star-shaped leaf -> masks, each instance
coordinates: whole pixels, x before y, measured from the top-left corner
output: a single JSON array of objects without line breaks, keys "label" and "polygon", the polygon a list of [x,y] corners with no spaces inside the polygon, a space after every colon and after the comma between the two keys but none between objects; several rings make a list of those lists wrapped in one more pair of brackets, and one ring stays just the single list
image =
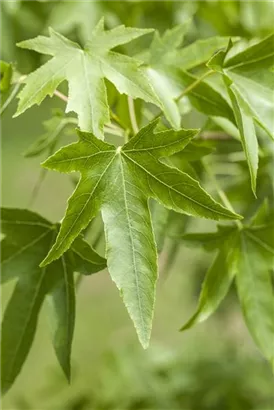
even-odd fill
[{"label": "star-shaped leaf", "polygon": [[[244,226],[241,230],[236,227],[219,227],[218,231],[214,233],[188,234],[183,237],[185,243],[204,246],[207,250],[218,249],[218,253],[204,280],[197,309],[195,313],[182,328],[182,330],[188,329],[194,325],[207,319],[217,308],[226,295],[234,278],[236,282],[238,294],[246,324],[255,342],[261,351],[274,367],[273,341],[274,337],[274,308],[273,287],[271,282],[270,271],[273,267],[274,257],[274,228],[273,223],[267,223],[267,218],[264,224]],[[261,220],[261,209],[259,211]]]},{"label": "star-shaped leaf", "polygon": [[71,249],[57,261],[43,268],[38,265],[45,256],[57,236],[58,226],[51,223],[37,214],[27,210],[2,208],[1,213],[1,220],[2,232],[5,236],[1,243],[1,283],[17,278],[17,282],[12,295],[5,310],[2,325],[1,360],[1,371],[2,391],[7,391],[11,386],[19,373],[31,347],[34,338],[39,312],[47,294],[52,303],[53,311],[51,316],[53,325],[53,344],[59,362],[67,377],[70,378],[70,357],[75,317],[75,296],[73,274],[74,270],[84,274],[88,274],[102,270],[105,266],[105,261],[80,237],[75,241]]},{"label": "star-shaped leaf", "polygon": [[[184,35],[189,25],[182,25],[166,31],[162,37],[156,32],[149,50],[139,56],[146,64],[146,72],[155,91],[163,106],[163,111],[166,117],[172,126],[176,128],[180,128],[180,112],[176,100],[183,90],[195,82],[197,78],[185,70],[190,69],[203,63],[218,49],[227,45],[228,39],[224,38],[218,37],[196,42],[185,48],[178,48],[183,40]],[[205,82],[201,82],[191,91],[188,94],[191,104],[198,110],[208,115],[225,117],[234,123],[234,117],[232,109],[222,95],[211,86]]]},{"label": "star-shaped leaf", "polygon": [[222,73],[232,104],[243,147],[248,163],[250,173],[252,190],[256,194],[256,184],[258,165],[258,145],[255,125],[258,124],[274,139],[274,101],[273,97],[274,73],[271,69],[274,65],[274,34],[238,53],[231,56],[233,49],[233,45],[230,41],[226,51],[220,51],[209,61],[208,66]]},{"label": "star-shaped leaf", "polygon": [[144,100],[161,106],[139,62],[132,58],[110,50],[154,30],[147,29],[127,28],[120,26],[108,31],[104,30],[103,18],[94,29],[90,39],[83,49],[77,44],[50,29],[50,37],[39,36],[33,39],[20,42],[18,46],[53,56],[49,61],[28,76],[25,81],[26,85],[19,95],[20,100],[16,115],[19,115],[34,104],[40,104],[47,95],[52,96],[55,90],[62,81],[67,80],[69,87],[69,93],[66,111],[73,111],[77,113],[79,121],[79,126],[82,130],[90,131],[99,138],[103,138],[103,126],[110,121],[106,89],[104,77],[111,81],[120,93],[124,93],[134,98],[140,98]]},{"label": "star-shaped leaf", "polygon": [[151,330],[157,274],[157,255],[147,198],[153,198],[168,208],[191,215],[215,219],[234,219],[239,217],[214,201],[201,187],[198,182],[186,174],[164,164],[159,159],[179,151],[196,135],[197,130],[170,130],[153,133],[158,121],[154,121],[142,129],[125,145],[117,148],[97,139],[91,134],[78,132],[80,138],[79,142],[66,146],[47,159],[43,165],[48,168],[64,172],[80,171],[82,178],[68,202],[68,208],[55,244],[42,264],[42,267],[58,258],[68,249],[79,234],[97,214],[101,210],[105,227],[107,259],[109,271],[119,290],[136,328],[141,343],[147,348]]}]

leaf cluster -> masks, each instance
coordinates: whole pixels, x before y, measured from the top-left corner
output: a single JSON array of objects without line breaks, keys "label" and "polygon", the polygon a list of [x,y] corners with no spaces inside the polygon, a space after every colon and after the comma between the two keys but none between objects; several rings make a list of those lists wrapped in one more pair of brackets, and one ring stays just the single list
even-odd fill
[{"label": "leaf cluster", "polygon": [[[48,155],[38,182],[39,189],[48,169],[64,173],[78,172],[81,177],[73,180],[75,188],[68,201],[65,214],[60,224],[53,224],[29,210],[2,208],[2,282],[16,279],[16,285],[4,313],[2,328],[2,385],[4,391],[8,390],[20,371],[32,344],[41,306],[46,299],[52,321],[53,345],[59,362],[66,375],[70,379],[70,357],[75,317],[75,274],[88,275],[107,267],[134,324],[140,341],[144,348],[148,347],[152,326],[158,270],[158,255],[164,248],[165,239],[169,237],[172,244],[164,271],[168,271],[181,243],[198,244],[218,252],[205,277],[197,310],[193,317],[184,325],[183,330],[206,319],[217,309],[234,280],[245,320],[253,338],[265,357],[273,364],[273,298],[270,272],[273,266],[274,245],[273,224],[269,222],[273,213],[271,173],[274,107],[273,98],[274,34],[247,45],[238,37],[215,36],[184,44],[191,22],[186,21],[161,35],[152,29],[126,27],[122,25],[106,30],[103,17],[91,32],[85,22],[80,21],[76,14],[75,22],[69,20],[59,28],[64,32],[80,24],[80,36],[86,40],[83,46],[50,28],[48,37],[43,35],[18,43],[18,47],[51,56],[49,60],[24,77],[8,63],[1,62],[1,93],[9,93],[2,112],[18,93],[19,102],[15,117],[50,96],[60,97],[66,104],[66,113],[73,112],[70,116],[57,112],[44,124],[46,132],[26,150],[25,157]],[[184,234],[193,217],[228,222],[218,226],[217,232]],[[105,260],[84,239],[101,215],[102,221],[100,234],[105,240]],[[153,34],[152,42],[137,53],[126,52],[129,42]],[[78,141],[62,147],[61,138],[66,138],[69,125],[77,125]],[[66,80],[68,87],[68,97],[56,89]],[[73,10],[92,7],[90,3],[78,5],[74,3],[69,6]],[[242,194],[241,189],[247,189],[251,205]],[[269,200],[270,210],[263,204],[265,199]],[[207,189],[207,181],[211,180],[211,188]],[[215,199],[218,194],[222,204]]]}]

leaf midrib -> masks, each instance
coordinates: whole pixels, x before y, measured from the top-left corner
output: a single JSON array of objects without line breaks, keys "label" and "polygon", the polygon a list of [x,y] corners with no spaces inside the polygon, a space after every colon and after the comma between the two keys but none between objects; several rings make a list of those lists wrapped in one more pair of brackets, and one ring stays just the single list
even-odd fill
[{"label": "leaf midrib", "polygon": [[9,262],[16,257],[21,254],[26,250],[34,245],[51,232],[49,229],[47,232],[45,232],[38,237],[37,237],[32,241],[25,245],[17,251],[13,253],[10,257],[6,259],[1,262],[3,264]]},{"label": "leaf midrib", "polygon": [[126,194],[127,190],[126,192],[125,178],[123,164],[122,156],[121,155],[120,162],[120,166],[122,179],[123,187],[123,194],[125,206],[126,215],[128,223],[130,240],[131,244],[132,252],[132,259],[134,272],[135,284],[136,285],[138,302],[140,318],[141,318],[142,327],[143,331],[145,330],[143,314],[141,306],[139,283],[138,271],[136,265],[135,249],[134,244],[131,225],[128,208]]},{"label": "leaf midrib", "polygon": [[[267,59],[272,56],[274,56],[274,52],[269,53],[271,54],[266,55],[262,58],[258,58],[256,59],[250,60],[247,62],[242,62],[231,66],[227,66],[225,62],[225,64],[224,68],[228,70],[232,70],[238,67],[247,66],[251,64],[263,61]],[[229,63],[229,60],[226,62]],[[244,50],[243,53],[245,52]]]}]

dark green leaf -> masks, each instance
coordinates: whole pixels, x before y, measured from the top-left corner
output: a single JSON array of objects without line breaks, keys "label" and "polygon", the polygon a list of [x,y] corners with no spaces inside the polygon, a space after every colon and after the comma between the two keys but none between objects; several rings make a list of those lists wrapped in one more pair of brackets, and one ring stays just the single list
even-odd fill
[{"label": "dark green leaf", "polygon": [[79,132],[80,141],[63,148],[45,162],[43,166],[63,172],[81,171],[82,177],[68,204],[68,208],[55,244],[41,265],[45,265],[58,258],[68,249],[79,234],[97,214],[101,210],[105,226],[108,266],[111,275],[122,295],[124,302],[135,325],[141,343],[147,348],[150,336],[155,294],[155,284],[157,276],[156,249],[147,200],[152,197],[166,207],[182,213],[214,219],[234,219],[239,217],[214,201],[200,186],[198,182],[179,170],[166,166],[157,159],[171,155],[181,150],[196,134],[198,130],[181,130],[177,132],[170,130],[157,133],[152,132],[158,123],[154,121],[145,127],[125,145],[116,149],[114,146],[98,140],[91,134]]},{"label": "dark green leaf", "polygon": [[230,287],[236,272],[237,265],[238,251],[237,242],[235,245],[234,236],[231,237],[225,241],[219,242],[219,251],[212,265],[207,272],[203,283],[198,306],[195,313],[181,329],[181,330],[185,330],[200,322],[204,321],[215,312],[218,307],[226,295]]},{"label": "dark green leaf", "polygon": [[38,265],[46,255],[57,235],[58,225],[53,225],[39,215],[27,210],[2,208],[1,214],[2,232],[6,235],[1,244],[2,282],[6,282],[17,277],[17,283],[4,313],[2,328],[1,361],[2,391],[7,391],[11,386],[19,373],[31,347],[35,333],[38,318],[41,307],[46,295],[50,295],[54,305],[54,320],[55,324],[53,342],[57,357],[67,377],[70,378],[70,356],[74,325],[75,307],[74,294],[73,271],[81,271],[91,268],[90,273],[98,271],[105,267],[105,261],[90,248],[88,244],[79,238],[74,248],[68,252],[57,261],[41,269]]}]

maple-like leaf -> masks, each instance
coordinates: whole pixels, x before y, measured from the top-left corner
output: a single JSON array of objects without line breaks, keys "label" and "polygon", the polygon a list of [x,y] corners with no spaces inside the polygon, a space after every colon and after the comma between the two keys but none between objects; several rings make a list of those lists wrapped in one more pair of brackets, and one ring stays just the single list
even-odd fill
[{"label": "maple-like leaf", "polygon": [[246,324],[255,342],[263,354],[271,363],[274,369],[274,354],[273,350],[274,328],[274,306],[273,287],[271,283],[270,271],[273,267],[274,259],[274,228],[273,223],[267,223],[268,217],[261,223],[261,213],[265,210],[261,208],[253,221],[260,223],[245,226],[241,229],[234,227],[220,227],[216,233],[201,233],[187,234],[182,237],[185,243],[204,246],[208,250],[219,249],[218,253],[212,265],[207,272],[202,288],[198,306],[196,312],[182,328],[182,330],[188,329],[194,325],[207,319],[217,308],[226,295],[234,278],[236,282],[238,294]]},{"label": "maple-like leaf", "polygon": [[108,267],[111,275],[122,295],[124,302],[135,325],[141,343],[146,347],[150,336],[155,294],[155,286],[157,275],[157,255],[147,198],[153,198],[169,209],[192,215],[215,219],[234,219],[240,217],[214,201],[201,187],[198,182],[186,174],[164,164],[159,159],[179,151],[197,134],[197,130],[170,130],[153,133],[158,121],[154,121],[142,129],[127,144],[118,148],[95,138],[94,135],[78,131],[80,141],[64,147],[46,160],[43,165],[48,168],[64,172],[80,171],[82,177],[68,203],[68,207],[56,242],[41,266],[45,265],[60,257],[68,249],[79,234],[97,214],[101,210],[105,227]]},{"label": "maple-like leaf", "polygon": [[[212,55],[217,50],[227,45],[228,39],[225,37],[214,37],[202,41],[198,41],[185,48],[178,48],[182,42],[188,27],[188,24],[178,26],[170,30],[167,30],[162,37],[156,31],[149,50],[139,55],[146,65],[146,72],[155,91],[163,106],[163,111],[166,117],[172,126],[176,128],[180,128],[180,111],[176,100],[183,90],[198,79],[186,71],[195,67],[207,61]],[[198,110],[208,115],[224,117],[234,122],[234,117],[232,109],[222,95],[210,85],[205,82],[201,82],[191,91],[187,95],[192,105]]]},{"label": "maple-like leaf", "polygon": [[134,98],[140,98],[148,102],[156,104],[162,107],[138,61],[132,58],[110,50],[153,31],[149,29],[127,28],[120,26],[108,31],[104,31],[104,22],[102,18],[94,29],[90,38],[83,49],[76,43],[71,41],[50,28],[50,37],[39,36],[33,39],[20,42],[18,46],[53,56],[49,61],[28,76],[25,81],[25,86],[19,95],[19,103],[16,115],[21,114],[34,104],[40,104],[47,95],[52,95],[60,83],[67,79],[69,88],[68,102],[66,111],[73,111],[77,113],[79,121],[79,126],[82,130],[90,131],[99,138],[103,138],[103,126],[110,121],[106,87],[104,77],[111,81],[120,93],[124,93]]},{"label": "maple-like leaf", "polygon": [[5,236],[1,243],[1,283],[17,278],[17,283],[4,313],[2,325],[1,358],[1,373],[2,391],[7,391],[11,386],[19,373],[31,347],[35,333],[38,318],[41,307],[46,296],[51,300],[53,309],[51,316],[53,326],[53,344],[59,362],[67,377],[70,378],[70,356],[75,317],[75,298],[73,274],[74,270],[83,274],[89,274],[102,270],[105,266],[105,260],[101,257],[80,237],[75,241],[71,249],[57,261],[43,268],[39,268],[39,264],[46,255],[57,235],[59,225],[54,225],[39,215],[28,210],[1,208],[1,224],[2,232]]}]

